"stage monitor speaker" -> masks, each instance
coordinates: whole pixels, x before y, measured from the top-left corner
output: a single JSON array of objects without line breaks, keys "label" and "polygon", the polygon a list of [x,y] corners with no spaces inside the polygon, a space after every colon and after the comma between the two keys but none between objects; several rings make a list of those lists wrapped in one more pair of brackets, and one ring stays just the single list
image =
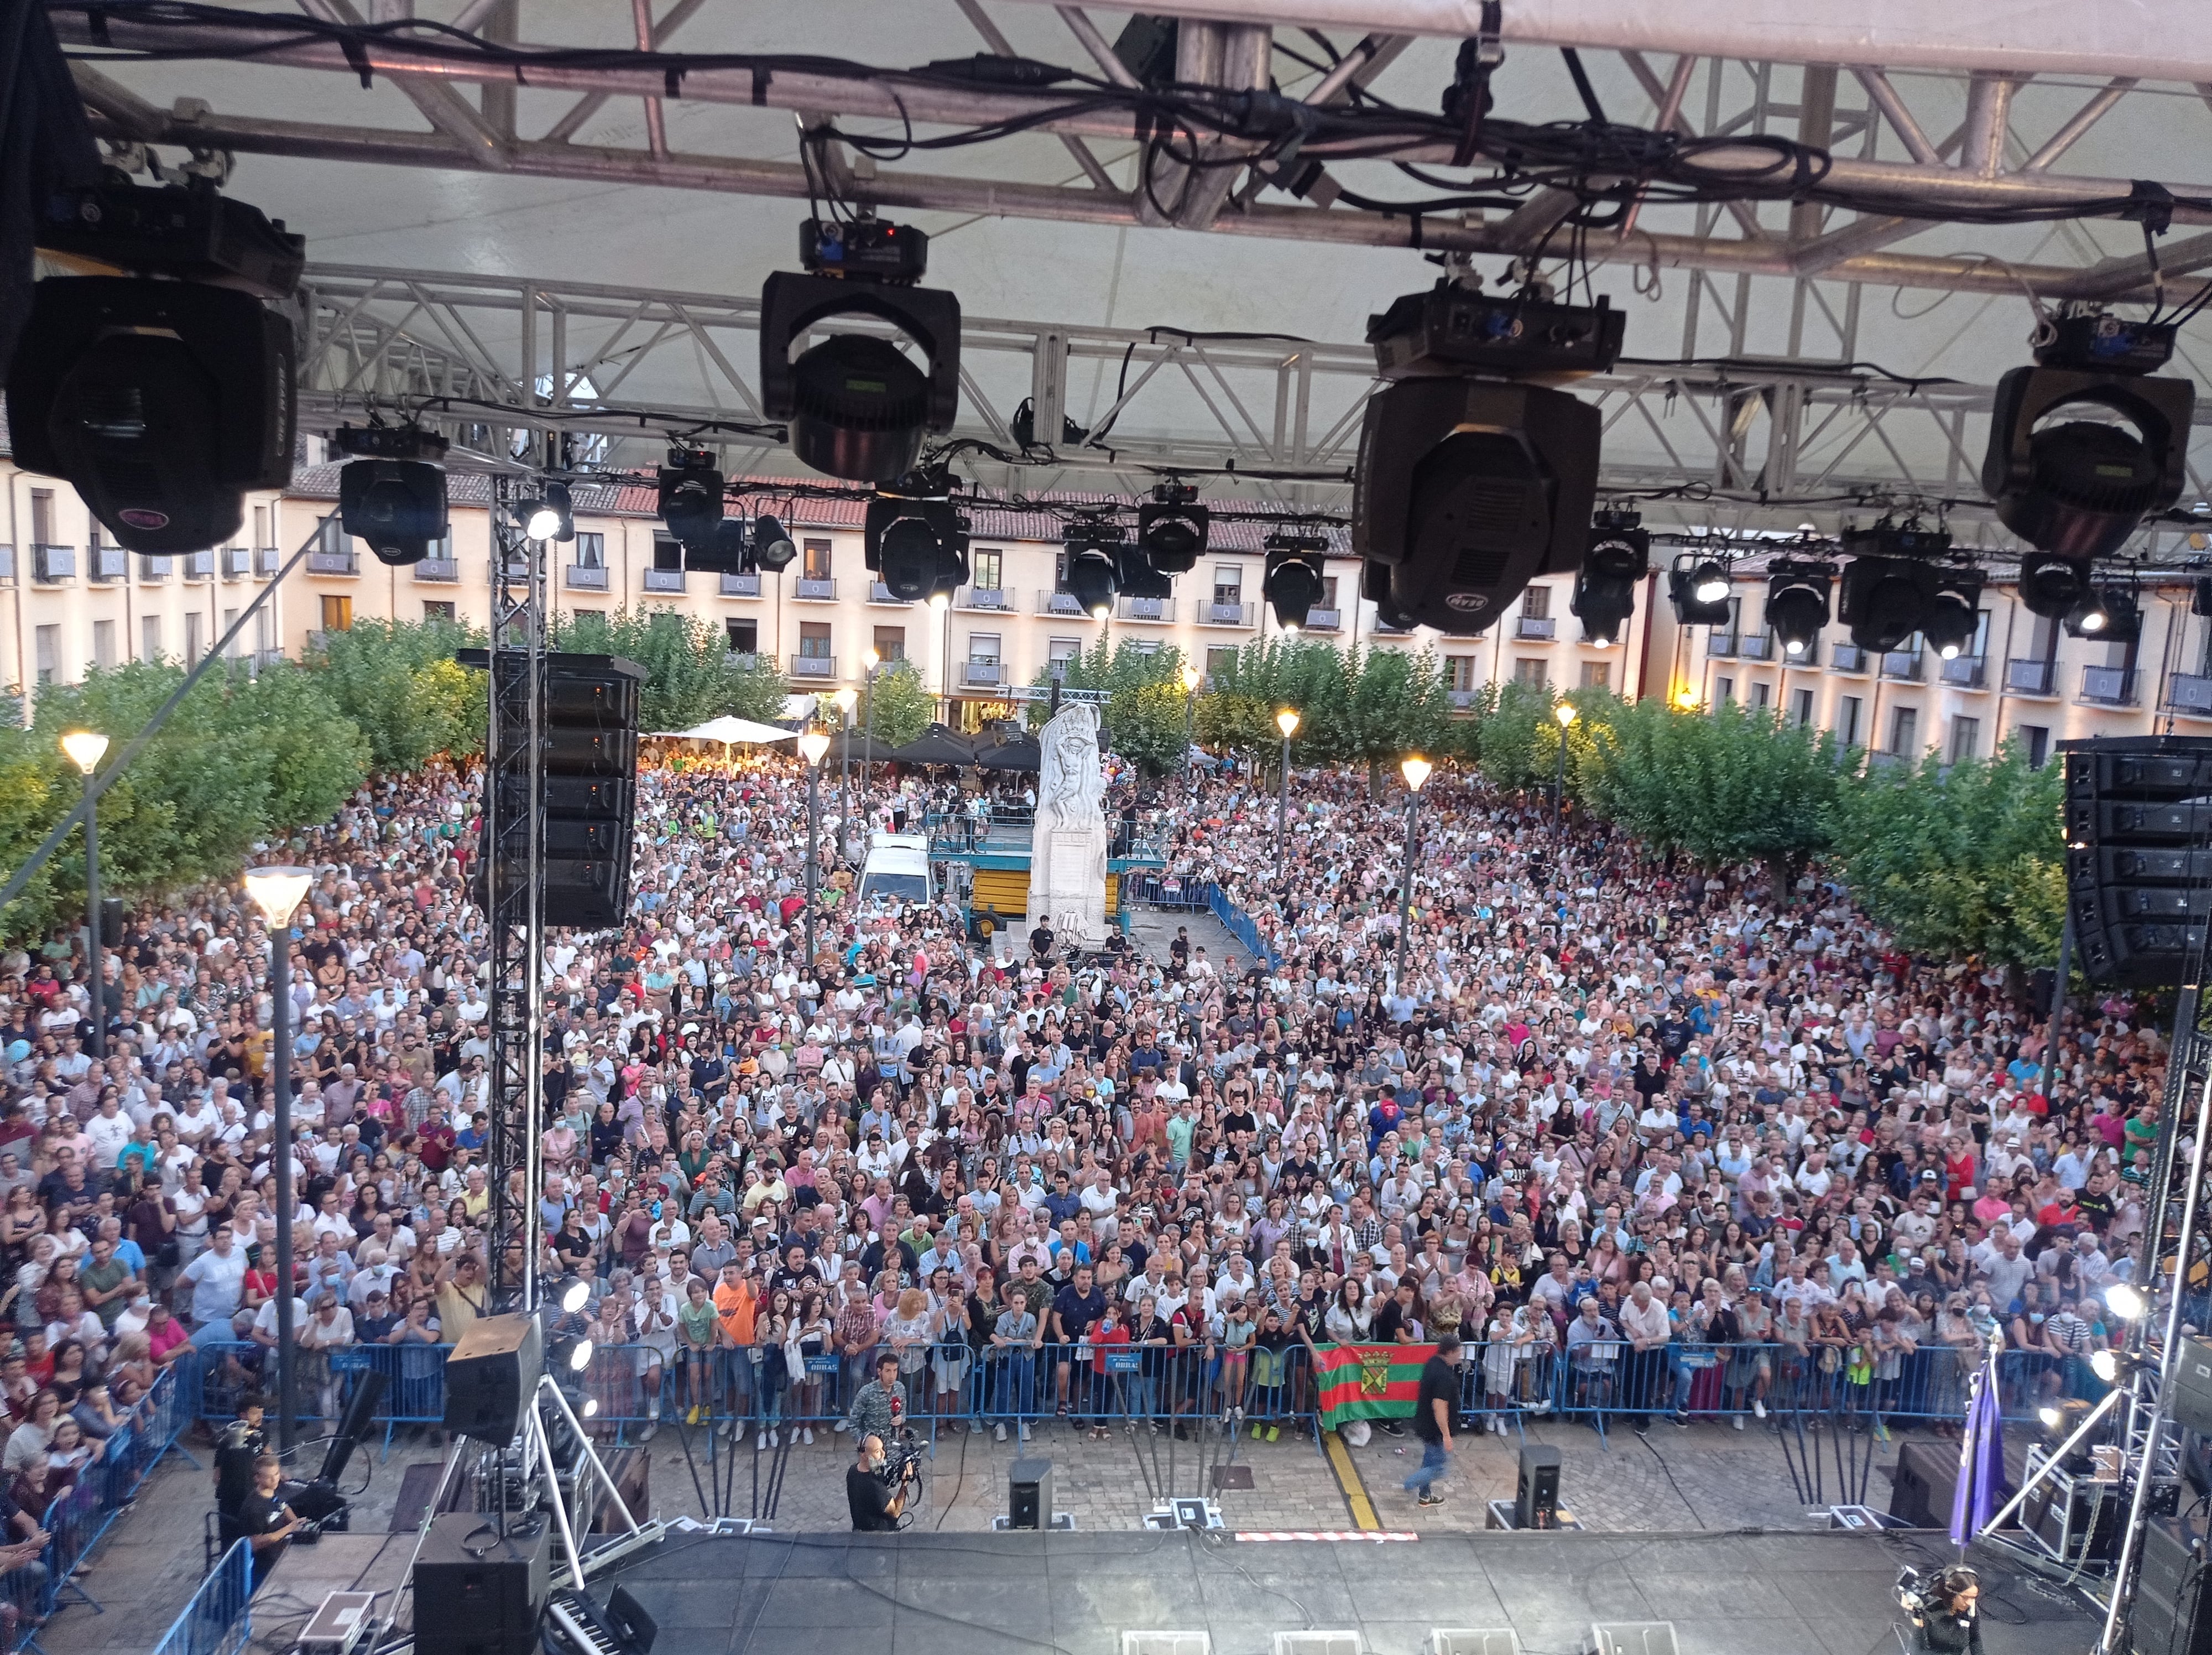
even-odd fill
[{"label": "stage monitor speaker", "polygon": [[2197,848],[2212,843],[2212,738],[2166,736],[2064,742],[2068,897],[2081,969],[2091,982],[2136,987],[2160,987],[2179,982],[2191,944],[2212,913],[2212,885],[2205,881],[2212,857]]},{"label": "stage monitor speaker", "polygon": [[1516,1500],[1516,1525],[1522,1530],[1557,1528],[1562,1454],[1558,1448],[1542,1445],[1525,1445],[1520,1450]]},{"label": "stage monitor speaker", "polygon": [[2172,1387],[2170,1407],[2172,1418],[2182,1428],[2212,1436],[2212,1342],[2185,1335],[2178,1344],[2171,1373]]},{"label": "stage monitor speaker", "polygon": [[2176,1518],[2151,1519],[2143,1531],[2139,1580],[2132,1604],[2130,1646],[2135,1655],[2212,1655],[2212,1605],[2206,1601],[2212,1578],[2204,1568],[2200,1540],[2193,1526]]},{"label": "stage monitor speaker", "polygon": [[1049,1458],[1034,1457],[1014,1460],[1010,1468],[1008,1528],[1018,1530],[1048,1530],[1053,1522],[1052,1465]]},{"label": "stage monitor speaker", "polygon": [[445,1368],[444,1429],[503,1447],[519,1433],[544,1370],[543,1328],[536,1317],[521,1315],[477,1318],[453,1348]]},{"label": "stage monitor speaker", "polygon": [[1890,1514],[1914,1528],[1943,1528],[1949,1523],[1958,1472],[1959,1452],[1954,1445],[1908,1442],[1902,1445],[1893,1482]]},{"label": "stage monitor speaker", "polygon": [[424,1539],[413,1575],[416,1655],[532,1655],[538,1646],[539,1623],[549,1589],[550,1525],[542,1513],[511,1514],[502,1537],[498,1516],[490,1513],[453,1512],[436,1517]]}]

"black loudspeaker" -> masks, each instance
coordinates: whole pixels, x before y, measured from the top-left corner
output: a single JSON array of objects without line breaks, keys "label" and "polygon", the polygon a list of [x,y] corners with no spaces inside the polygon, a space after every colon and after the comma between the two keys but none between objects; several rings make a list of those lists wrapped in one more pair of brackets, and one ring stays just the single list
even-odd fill
[{"label": "black loudspeaker", "polygon": [[1908,1442],[1902,1445],[1894,1479],[1889,1514],[1916,1528],[1943,1528],[1948,1525],[1958,1472],[1959,1456],[1955,1445]]},{"label": "black loudspeaker", "polygon": [[1008,1527],[1013,1530],[1049,1530],[1053,1519],[1052,1464],[1047,1457],[1017,1459],[1010,1467]]},{"label": "black loudspeaker", "polygon": [[510,1516],[502,1537],[496,1515],[453,1512],[434,1518],[413,1572],[415,1640],[417,1655],[532,1655],[538,1646],[538,1624],[549,1591],[550,1524],[541,1513]]},{"label": "black loudspeaker", "polygon": [[516,1315],[476,1319],[453,1346],[445,1369],[444,1428],[488,1443],[504,1446],[518,1435],[544,1370],[543,1328],[534,1317]]},{"label": "black loudspeaker", "polygon": [[1522,1529],[1553,1529],[1558,1527],[1558,1512],[1562,1455],[1555,1446],[1524,1445],[1520,1451],[1516,1501],[1516,1526]]},{"label": "black loudspeaker", "polygon": [[2200,1540],[2192,1526],[2176,1518],[2155,1518],[2147,1524],[2142,1536],[2140,1576],[2132,1604],[2130,1645],[2136,1655],[2212,1655],[2212,1606],[2207,1603],[2207,1586],[2212,1580],[2204,1568]]},{"label": "black loudspeaker", "polygon": [[387,1375],[375,1369],[364,1369],[357,1374],[353,1390],[317,1475],[317,1480],[334,1484],[342,1481],[352,1455],[370,1428],[376,1407],[387,1386]]},{"label": "black loudspeaker", "polygon": [[2160,987],[2179,983],[2190,946],[2212,908],[2212,738],[2166,736],[2061,743],[2065,764],[2068,894],[2081,969],[2091,982],[2130,987]]},{"label": "black loudspeaker", "polygon": [[2170,1411],[2172,1418],[2182,1428],[2212,1436],[2212,1342],[2185,1335],[2179,1342],[2171,1373]]}]

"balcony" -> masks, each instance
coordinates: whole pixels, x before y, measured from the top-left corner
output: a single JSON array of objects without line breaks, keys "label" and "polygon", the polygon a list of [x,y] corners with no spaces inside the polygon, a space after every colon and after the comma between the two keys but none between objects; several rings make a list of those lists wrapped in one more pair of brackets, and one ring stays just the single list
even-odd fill
[{"label": "balcony", "polygon": [[990,587],[964,586],[957,589],[955,597],[955,606],[964,609],[1006,611],[1012,607],[1012,595],[1010,590],[1002,587]]},{"label": "balcony", "polygon": [[726,598],[757,599],[761,594],[761,578],[758,573],[738,573],[725,571],[720,574],[719,582],[719,595]]},{"label": "balcony", "polygon": [[2167,703],[2169,709],[2190,715],[2212,717],[2212,677],[2177,673],[2169,680]]},{"label": "balcony", "polygon": [[827,679],[836,677],[836,663],[832,657],[800,654],[790,657],[789,675],[795,678],[809,678]]},{"label": "balcony", "polygon": [[222,575],[225,580],[237,580],[251,577],[253,566],[252,552],[248,549],[242,547],[227,547],[221,551]]},{"label": "balcony", "polygon": [[266,670],[283,662],[285,657],[282,649],[272,649],[253,651],[247,658],[253,672]]},{"label": "balcony", "polygon": [[0,547],[0,580],[13,581],[16,575],[15,547],[11,545]]},{"label": "balcony", "polygon": [[1417,628],[1412,625],[1400,626],[1385,622],[1378,614],[1373,630],[1374,636],[1389,637],[1401,637],[1412,636]]},{"label": "balcony", "polygon": [[565,588],[572,590],[605,592],[609,587],[609,572],[605,567],[570,564],[564,567],[562,572],[562,583]]},{"label": "balcony", "polygon": [[1317,607],[1310,611],[1305,625],[1305,630],[1317,632],[1334,632],[1341,630],[1342,623],[1341,611],[1335,609]]},{"label": "balcony", "polygon": [[1038,598],[1038,611],[1041,615],[1083,618],[1085,612],[1072,593],[1062,591],[1040,592]]},{"label": "balcony", "polygon": [[1455,689],[1447,691],[1450,706],[1456,711],[1471,710],[1478,703],[1481,691],[1472,689]]},{"label": "balcony", "polygon": [[171,555],[142,555],[140,560],[140,581],[142,584],[158,584],[167,582],[173,575],[174,559]]},{"label": "balcony", "polygon": [[1922,680],[1922,657],[1917,651],[1899,650],[1886,653],[1881,659],[1881,675],[1883,678],[1895,681],[1917,683]]},{"label": "balcony", "polygon": [[1949,685],[1973,690],[1985,689],[1985,664],[1984,657],[1962,655],[1941,663],[1941,681]]},{"label": "balcony", "polygon": [[1839,643],[1831,650],[1830,670],[1850,673],[1864,673],[1869,666],[1868,652],[1853,644]]},{"label": "balcony", "polygon": [[1118,611],[1121,619],[1130,621],[1170,624],[1173,622],[1171,599],[1155,597],[1124,597],[1120,599]]},{"label": "balcony", "polygon": [[799,600],[833,602],[836,599],[836,582],[833,578],[810,577],[803,575],[795,580],[793,596]]},{"label": "balcony", "polygon": [[36,582],[51,584],[74,580],[76,571],[76,551],[74,546],[37,545],[33,547],[33,578]]},{"label": "balcony", "polygon": [[680,569],[645,569],[641,575],[644,592],[680,595],[685,591],[686,572]]},{"label": "balcony", "polygon": [[993,687],[1002,685],[1006,682],[1004,666],[1002,661],[970,660],[963,663],[961,680],[963,685]]},{"label": "balcony", "polygon": [[908,602],[895,596],[888,586],[881,581],[871,581],[868,600],[870,605],[896,607],[905,607]]},{"label": "balcony", "polygon": [[1517,640],[1546,641],[1553,640],[1557,636],[1557,619],[1552,617],[1532,617],[1524,615],[1516,619],[1515,636]]},{"label": "balcony", "polygon": [[2132,705],[2136,700],[2135,673],[2130,669],[2102,666],[2084,666],[2080,697],[2081,701],[2099,704],[2118,706]]},{"label": "balcony", "polygon": [[2007,662],[2006,687],[2012,692],[2029,696],[2049,697],[2057,695],[2056,663],[2053,660],[2014,658]]},{"label": "balcony", "polygon": [[418,582],[452,583],[459,581],[458,559],[442,558],[425,558],[412,566],[414,580]]},{"label": "balcony", "polygon": [[762,658],[755,652],[732,650],[726,653],[726,665],[731,670],[749,672],[758,669]]},{"label": "balcony", "polygon": [[356,552],[348,549],[337,551],[320,550],[309,551],[307,560],[307,572],[311,575],[341,576],[355,576],[360,573]]},{"label": "balcony", "polygon": [[106,545],[97,545],[88,549],[87,569],[88,578],[97,582],[109,582],[126,579],[128,573],[128,553],[122,548]]},{"label": "balcony", "polygon": [[280,548],[265,547],[256,550],[254,555],[254,572],[258,578],[267,579],[275,578],[283,565],[283,555]]},{"label": "balcony", "polygon": [[1773,657],[1773,640],[1765,634],[1742,636],[1739,641],[1737,652],[1740,658],[1750,661],[1766,661]]},{"label": "balcony", "polygon": [[189,552],[182,556],[182,572],[185,579],[194,581],[211,581],[215,576],[215,553],[211,550]]},{"label": "balcony", "polygon": [[1709,658],[1734,658],[1738,654],[1739,639],[1735,636],[1716,632],[1708,633],[1707,653]]},{"label": "balcony", "polygon": [[1246,602],[1216,600],[1200,600],[1196,606],[1198,624],[1205,626],[1249,629],[1254,625],[1254,605]]}]

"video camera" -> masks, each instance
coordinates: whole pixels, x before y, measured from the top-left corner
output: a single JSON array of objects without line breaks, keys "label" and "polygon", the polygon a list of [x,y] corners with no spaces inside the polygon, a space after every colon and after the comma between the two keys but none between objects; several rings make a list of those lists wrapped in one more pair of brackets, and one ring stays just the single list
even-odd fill
[{"label": "video camera", "polygon": [[919,1481],[926,1451],[912,1426],[900,1430],[896,1441],[885,1443],[884,1463],[874,1473],[886,1487],[896,1488],[906,1482]]}]

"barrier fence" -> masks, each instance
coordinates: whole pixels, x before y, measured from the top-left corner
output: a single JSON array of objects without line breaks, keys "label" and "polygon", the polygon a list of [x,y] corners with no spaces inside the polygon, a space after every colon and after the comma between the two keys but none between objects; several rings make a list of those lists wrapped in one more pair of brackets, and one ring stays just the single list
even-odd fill
[{"label": "barrier fence", "polygon": [[234,1544],[208,1575],[153,1651],[151,1655],[237,1655],[251,1640],[251,1544],[243,1538]]}]

